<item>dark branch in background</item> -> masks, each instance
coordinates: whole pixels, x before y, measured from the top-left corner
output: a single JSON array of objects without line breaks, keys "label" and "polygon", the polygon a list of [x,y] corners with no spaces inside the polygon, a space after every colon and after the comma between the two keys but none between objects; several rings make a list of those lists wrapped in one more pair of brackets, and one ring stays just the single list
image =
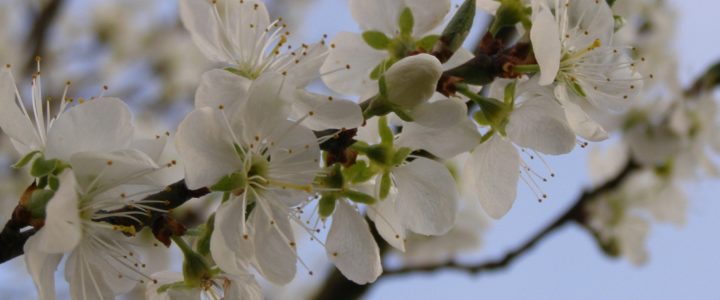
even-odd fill
[{"label": "dark branch in background", "polygon": [[[132,212],[138,212],[134,216],[138,221],[127,218],[110,217],[94,221],[105,222],[115,225],[133,227],[135,231],[139,231],[146,227],[151,228],[157,239],[166,245],[170,245],[170,236],[184,233],[185,228],[167,214],[151,210],[143,210],[131,205],[107,213]],[[42,227],[42,221],[33,220],[25,206],[25,201],[21,200],[13,214],[12,218],[8,221],[0,235],[0,264],[23,254],[23,247],[26,240]],[[207,195],[210,191],[206,188],[191,190],[186,186],[185,181],[181,180],[169,186],[163,191],[143,198],[149,200],[160,200],[165,202],[143,204],[154,208],[169,211],[180,206],[189,200]],[[25,228],[30,228],[25,231],[21,231]]]},{"label": "dark branch in background", "polygon": [[[475,274],[504,268],[515,262],[518,258],[527,253],[548,236],[568,224],[575,222],[583,225],[585,218],[584,208],[587,203],[606,193],[611,192],[619,187],[631,173],[640,168],[637,164],[629,163],[617,176],[599,187],[584,192],[567,211],[520,246],[508,252],[502,258],[474,265],[465,265],[452,261],[446,263],[414,267],[408,267],[392,270],[385,270],[374,284],[358,285],[348,280],[335,268],[331,274],[313,299],[318,300],[343,299],[358,299],[376,283],[391,276],[412,273],[424,273],[445,270],[457,270]],[[381,246],[386,252],[389,246],[380,237],[376,236],[376,240]]]},{"label": "dark branch in background", "polygon": [[58,16],[64,2],[63,0],[51,0],[44,6],[41,9],[37,14],[26,41],[27,46],[31,51],[25,67],[31,73],[35,70],[36,62],[36,57],[42,56],[44,52],[45,43],[47,39],[47,33],[57,16]]}]

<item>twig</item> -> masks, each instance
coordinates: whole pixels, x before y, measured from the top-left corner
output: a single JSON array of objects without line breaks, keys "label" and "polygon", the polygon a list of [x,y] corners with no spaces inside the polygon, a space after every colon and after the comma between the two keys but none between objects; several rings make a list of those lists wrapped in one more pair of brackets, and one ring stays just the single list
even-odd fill
[{"label": "twig", "polygon": [[26,70],[33,71],[36,65],[36,57],[42,56],[48,30],[58,15],[64,2],[63,0],[52,0],[45,5],[37,15],[30,31],[28,35],[26,43],[28,48],[31,49],[31,54],[27,61]]}]

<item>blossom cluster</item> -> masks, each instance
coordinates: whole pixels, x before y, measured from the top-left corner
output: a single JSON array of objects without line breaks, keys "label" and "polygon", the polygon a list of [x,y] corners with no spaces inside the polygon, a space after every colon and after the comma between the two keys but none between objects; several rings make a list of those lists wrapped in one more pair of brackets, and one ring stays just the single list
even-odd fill
[{"label": "blossom cluster", "polygon": [[[0,126],[22,158],[14,166],[27,169],[34,180],[24,202],[38,230],[24,245],[25,260],[41,300],[55,299],[54,273],[62,259],[73,299],[112,299],[144,284],[148,299],[263,299],[258,277],[282,286],[296,278],[298,263],[313,274],[298,252],[298,230],[324,248],[328,258],[347,279],[359,284],[373,283],[383,272],[378,238],[411,257],[416,249],[440,247],[412,239],[416,236],[460,236],[459,229],[485,226],[484,216],[469,212],[476,202],[490,218],[500,219],[511,211],[521,181],[542,201],[547,197],[539,184],[556,176],[542,157],[566,154],[619,133],[624,141],[609,154],[592,156],[598,186],[622,171],[627,165],[640,166],[620,189],[589,204],[586,225],[608,253],[625,255],[638,264],[645,259],[642,240],[648,229],[646,209],[656,220],[683,223],[685,202],[677,182],[704,168],[713,175],[718,172],[705,153],[708,145],[719,147],[714,99],[702,94],[689,101],[678,89],[660,110],[653,92],[668,86],[667,67],[647,63],[649,59],[671,63],[657,44],[668,43],[662,37],[646,36],[647,44],[627,45],[642,35],[664,35],[639,28],[653,22],[654,15],[642,15],[647,9],[614,5],[599,0],[468,0],[454,9],[450,0],[348,0],[351,13],[362,32],[344,32],[296,47],[287,42],[291,31],[281,18],[272,19],[262,0],[179,0],[180,17],[195,45],[208,60],[222,67],[202,73],[195,95],[194,107],[171,133],[143,136],[133,123],[129,108],[123,101],[102,95],[86,100],[68,98],[69,81],[60,100],[43,99],[39,62],[31,82],[29,111],[9,65],[0,72]],[[191,229],[194,234],[171,233],[169,238],[184,256],[182,273],[152,270],[142,254],[159,243],[138,239],[140,227],[149,216],[169,213],[167,199],[158,197],[181,178],[190,191],[204,190],[222,199],[203,224]],[[479,52],[462,48],[478,8],[496,17]],[[621,23],[623,16],[642,16],[644,24]],[[320,93],[310,86],[320,83],[331,91]],[[517,38],[501,38],[512,31]]]}]

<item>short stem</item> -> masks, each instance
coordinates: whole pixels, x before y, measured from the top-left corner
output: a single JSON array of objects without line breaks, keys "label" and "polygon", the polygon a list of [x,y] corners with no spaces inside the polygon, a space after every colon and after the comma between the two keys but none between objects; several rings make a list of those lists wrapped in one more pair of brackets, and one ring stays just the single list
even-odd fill
[{"label": "short stem", "polygon": [[533,64],[529,65],[517,65],[513,66],[513,71],[514,71],[518,73],[536,73],[540,72],[540,66],[536,64]]}]

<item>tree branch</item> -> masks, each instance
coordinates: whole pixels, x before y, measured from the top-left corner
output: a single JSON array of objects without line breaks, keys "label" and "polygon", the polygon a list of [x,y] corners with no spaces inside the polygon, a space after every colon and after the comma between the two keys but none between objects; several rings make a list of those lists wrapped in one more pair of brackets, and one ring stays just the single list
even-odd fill
[{"label": "tree branch", "polygon": [[[93,220],[99,222],[106,222],[111,224],[132,227],[136,232],[145,227],[150,227],[158,240],[169,246],[169,235],[184,232],[184,228],[165,213],[144,209],[129,205],[125,207],[108,213],[141,212],[138,214],[134,214],[135,220],[129,218],[111,217]],[[42,227],[39,223],[29,219],[25,204],[22,200],[16,208],[11,219],[6,224],[0,235],[0,264],[23,254],[23,248],[25,241]],[[161,192],[147,196],[142,200],[166,200],[152,203],[148,203],[143,205],[169,212],[191,199],[201,197],[211,192],[206,188],[192,190],[187,187],[184,180],[182,180],[170,185]],[[22,231],[26,227],[32,228]]]},{"label": "tree branch", "polygon": [[59,13],[64,2],[63,0],[52,0],[45,5],[37,15],[28,35],[26,43],[28,48],[31,49],[31,54],[27,60],[26,69],[30,71],[30,74],[35,69],[36,61],[36,57],[42,56],[46,40],[47,33],[51,25]]}]

